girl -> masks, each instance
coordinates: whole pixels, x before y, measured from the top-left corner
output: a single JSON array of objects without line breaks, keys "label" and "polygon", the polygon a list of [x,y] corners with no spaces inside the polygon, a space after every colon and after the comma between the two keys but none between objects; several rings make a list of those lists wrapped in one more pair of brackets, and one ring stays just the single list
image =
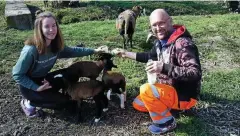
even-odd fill
[{"label": "girl", "polygon": [[63,58],[80,57],[94,54],[95,53],[103,52],[100,46],[98,49],[94,49],[78,47],[70,47],[64,46],[63,38],[58,24],[55,17],[49,12],[43,12],[38,15],[35,21],[34,28],[34,33],[33,37],[25,41],[25,45],[22,50],[19,58],[16,64],[13,68],[12,72],[13,78],[20,86],[20,90],[24,98],[21,101],[21,106],[23,110],[28,117],[33,117],[40,116],[36,110],[35,106],[49,108],[55,108],[66,104],[69,102],[69,98],[61,94],[58,90],[54,90],[49,83],[44,78],[52,68],[58,58]]}]

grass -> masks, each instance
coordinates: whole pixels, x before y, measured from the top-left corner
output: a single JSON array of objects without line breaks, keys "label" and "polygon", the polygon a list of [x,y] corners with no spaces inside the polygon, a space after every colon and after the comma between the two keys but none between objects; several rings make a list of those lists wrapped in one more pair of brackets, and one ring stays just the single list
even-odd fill
[{"label": "grass", "polygon": [[239,69],[229,70],[209,72],[205,73],[204,76],[203,81],[204,85],[202,88],[203,95],[202,96],[202,100],[207,101],[215,102],[220,101],[233,101],[240,102],[240,91],[239,93],[240,85],[240,69],[238,68]]},{"label": "grass", "polygon": [[[226,14],[220,15],[222,10],[214,10],[219,11],[217,15],[191,15],[173,16],[174,22],[177,24],[184,24],[188,29],[194,38],[194,40],[199,49],[201,62],[203,69],[203,77],[201,99],[199,107],[206,105],[211,105],[215,103],[223,102],[228,104],[235,103],[240,101],[240,67],[240,46],[239,42],[240,33],[239,29],[240,23],[240,15],[236,14]],[[107,45],[111,48],[122,47],[122,40],[115,28],[115,19],[111,20],[99,21],[85,21],[77,23],[65,24],[60,25],[61,29],[63,33],[66,45],[73,46],[80,43],[85,43],[89,47],[95,48],[100,45]],[[22,47],[24,41],[33,31],[21,31],[13,29],[6,29],[6,24],[1,20],[0,27],[0,75],[8,74],[16,62]],[[113,70],[122,72],[127,77],[127,88],[129,95],[134,96],[138,95],[138,89],[140,85],[146,82],[146,75],[144,71],[145,65],[134,61],[115,57],[114,62],[118,65],[118,69]],[[191,135],[197,136],[211,135],[211,131],[201,118],[193,117],[187,117],[183,116],[178,121],[179,126],[176,131],[176,135],[182,136]],[[133,51],[143,51],[150,47],[144,43],[147,35],[148,17],[142,17],[138,19],[136,32],[134,35],[134,47]],[[187,4],[179,3],[180,6],[191,6],[198,11],[205,10],[205,12],[211,7],[207,7],[207,9],[200,9],[199,5],[190,2]],[[57,69],[64,66],[64,60],[59,60],[53,69]],[[88,57],[74,59],[73,61],[88,59]],[[175,3],[173,2],[168,2],[164,4],[167,6]],[[150,4],[150,2],[145,2],[144,6]],[[97,3],[95,6],[107,3]],[[5,4],[0,1],[1,6]],[[1,14],[0,19],[4,19]],[[132,6],[130,3],[128,7]]]}]

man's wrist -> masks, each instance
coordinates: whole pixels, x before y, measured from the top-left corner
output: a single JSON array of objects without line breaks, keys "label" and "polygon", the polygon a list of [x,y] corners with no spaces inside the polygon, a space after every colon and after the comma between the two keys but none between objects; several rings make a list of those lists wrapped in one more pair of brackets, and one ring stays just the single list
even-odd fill
[{"label": "man's wrist", "polygon": [[125,57],[136,60],[136,53],[132,52],[124,51],[124,57]]}]

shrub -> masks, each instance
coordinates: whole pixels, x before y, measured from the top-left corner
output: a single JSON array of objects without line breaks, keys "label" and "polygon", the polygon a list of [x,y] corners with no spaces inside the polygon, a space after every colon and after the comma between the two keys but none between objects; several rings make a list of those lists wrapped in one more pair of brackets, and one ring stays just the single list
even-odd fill
[{"label": "shrub", "polygon": [[58,21],[63,24],[76,23],[74,22],[87,21],[98,20],[113,19],[117,18],[118,14],[117,11],[119,7],[121,7],[125,9],[131,9],[133,6],[138,5],[142,6],[146,11],[146,15],[150,15],[150,14],[153,10],[157,8],[161,8],[166,9],[168,13],[172,16],[183,15],[198,15],[215,14],[219,14],[228,13],[227,9],[223,8],[220,2],[216,3],[206,2],[193,2],[189,1],[181,2],[172,2],[174,1],[169,2],[149,1],[142,2],[140,1],[135,2],[125,1],[110,1],[112,2],[106,1],[92,1],[88,2],[82,2],[80,3],[80,7],[76,8],[63,8],[59,9],[51,8],[46,9],[52,12],[56,15]]}]

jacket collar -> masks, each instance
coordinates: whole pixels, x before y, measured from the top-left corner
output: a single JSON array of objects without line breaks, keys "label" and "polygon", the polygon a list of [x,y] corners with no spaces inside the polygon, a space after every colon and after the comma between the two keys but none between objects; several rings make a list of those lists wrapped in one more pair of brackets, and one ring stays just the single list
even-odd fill
[{"label": "jacket collar", "polygon": [[175,42],[179,37],[184,35],[184,36],[192,38],[187,30],[185,26],[181,25],[173,25],[173,27],[175,30],[171,35],[168,40],[167,43],[167,44],[171,44]]}]

